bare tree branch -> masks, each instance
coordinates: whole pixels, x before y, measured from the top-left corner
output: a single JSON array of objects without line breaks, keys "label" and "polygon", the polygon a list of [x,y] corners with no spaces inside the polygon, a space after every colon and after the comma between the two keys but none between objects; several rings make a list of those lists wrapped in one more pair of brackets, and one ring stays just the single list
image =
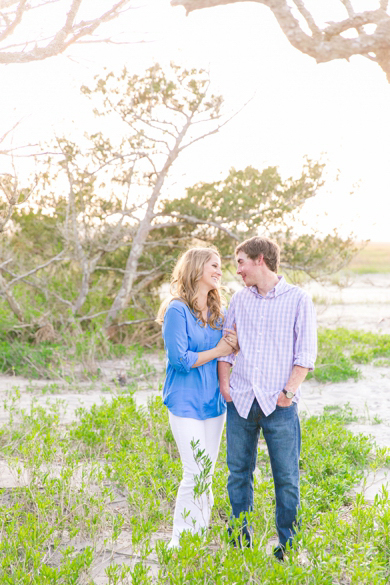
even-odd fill
[{"label": "bare tree branch", "polygon": [[[208,225],[216,228],[226,233],[230,237],[236,241],[240,242],[242,238],[219,223],[214,221],[204,220],[198,218],[194,216],[178,214],[174,213],[170,214],[163,212],[155,215],[155,217],[160,216],[177,218],[178,219],[182,219],[189,223],[198,224]],[[159,229],[163,227],[175,227],[179,224],[175,223],[167,224],[161,224],[155,223],[151,229]]]},{"label": "bare tree branch", "polygon": [[118,272],[122,274],[126,273],[125,272],[125,270],[120,268],[107,266],[101,266],[97,265],[96,268],[96,270],[110,271],[114,272]]},{"label": "bare tree branch", "polygon": [[110,311],[109,310],[105,310],[91,315],[87,315],[77,318],[77,321],[82,322],[87,320],[91,320],[96,317],[106,314]]},{"label": "bare tree branch", "polygon": [[[62,261],[64,259],[63,257],[65,253],[64,249],[63,251],[43,264],[40,265],[31,270],[24,274],[16,277],[11,280],[11,281],[7,283],[7,289],[11,287],[17,282],[21,280],[23,280],[42,269],[48,266],[54,262]],[[0,269],[2,268],[0,265]]]},{"label": "bare tree branch", "polygon": [[25,203],[35,189],[38,183],[38,179],[35,179],[35,183],[31,188],[23,190],[19,186],[18,179],[13,159],[12,164],[14,170],[14,174],[4,173],[0,176],[0,189],[5,197],[6,201],[6,208],[3,216],[0,220],[0,233],[3,232],[7,223],[11,218],[14,208],[18,205]]},{"label": "bare tree branch", "polygon": [[16,10],[15,16],[13,21],[7,26],[2,34],[0,34],[0,43],[11,34],[12,34],[21,21],[24,13],[26,9],[27,0],[21,0]]},{"label": "bare tree branch", "polygon": [[[113,4],[106,11],[87,21],[77,20],[78,15],[83,4],[84,0],[72,0],[71,5],[67,13],[62,27],[47,39],[39,38],[27,38],[24,43],[19,43],[15,46],[22,47],[17,51],[10,51],[0,45],[0,64],[15,63],[23,63],[45,59],[63,53],[70,45],[78,43],[90,36],[105,23],[117,18],[129,7],[131,0],[120,0]],[[0,43],[17,31],[19,26],[24,18],[28,16],[28,12],[34,9],[44,10],[45,5],[52,2],[39,3],[35,0],[28,1],[24,0],[3,2],[0,5],[1,14],[0,25]],[[69,3],[55,0],[59,4],[65,8]],[[44,22],[44,12],[42,12],[42,22]],[[100,39],[101,42],[107,42],[107,39]]]},{"label": "bare tree branch", "polygon": [[[332,22],[322,29],[316,25],[314,17],[314,9],[309,9],[305,0],[294,0],[295,5],[308,24],[313,36],[308,35],[302,28],[299,21],[295,17],[287,0],[251,0],[267,6],[271,10],[288,40],[298,50],[312,57],[319,63],[327,62],[337,59],[348,59],[354,55],[360,55],[377,63],[385,73],[390,83],[390,16],[388,12],[388,1],[381,0],[380,7],[375,10],[368,10],[356,13],[350,0],[340,0],[347,10],[348,18],[338,23]],[[241,2],[245,0],[171,0],[172,6],[182,6],[186,8],[187,14],[195,10]],[[358,37],[354,38],[347,38],[341,34],[351,28],[356,28]],[[377,24],[377,29],[371,34],[367,34],[362,27],[367,24]]]},{"label": "bare tree branch", "polygon": [[[254,96],[253,95],[250,99],[245,102],[241,108],[237,110],[229,117],[225,119],[223,123],[219,124],[217,127],[212,130],[201,135],[180,147],[179,152],[180,152],[187,148],[193,144],[207,137],[219,132],[222,128],[239,114],[248,104],[252,100]],[[206,120],[202,120],[202,122],[204,121]],[[192,125],[192,120],[191,123]]]},{"label": "bare tree branch", "polygon": [[[6,137],[15,130],[18,125],[20,124],[20,121],[18,121],[8,130],[0,137],[0,144],[5,141]],[[6,151],[0,151],[0,154],[4,154],[9,152],[8,148]]]},{"label": "bare tree branch", "polygon": [[16,300],[12,293],[9,289],[5,280],[0,273],[0,295],[4,297],[8,303],[11,310],[13,312],[20,322],[24,322],[24,315],[22,310],[19,304]]},{"label": "bare tree branch", "polygon": [[359,14],[355,14],[347,19],[337,23],[331,22],[324,30],[325,36],[329,39],[338,35],[347,30],[354,28],[358,29],[366,24],[370,24],[377,23],[381,22],[382,18],[380,11],[376,10],[377,11],[368,11],[364,13]]},{"label": "bare tree branch", "polygon": [[[115,327],[121,327],[127,325],[133,325],[146,322],[151,322],[155,320],[155,318],[141,318],[143,319],[138,319],[130,321],[126,321],[115,325]],[[86,315],[76,319],[78,322],[82,322],[88,320],[92,320],[92,319],[97,317],[108,313],[110,311],[103,311],[90,315]]]},{"label": "bare tree branch", "polygon": [[321,36],[321,31],[315,22],[314,18],[305,6],[303,1],[301,0],[294,0],[294,2],[297,7],[299,11],[305,19],[309,27],[313,34],[313,36]]},{"label": "bare tree branch", "polygon": [[139,225],[137,232],[134,237],[131,250],[126,263],[126,271],[121,288],[118,292],[106,320],[105,326],[106,331],[116,317],[119,311],[123,309],[130,294],[136,274],[138,262],[143,250],[144,244],[150,229],[154,213],[154,208],[169,170],[179,153],[179,147],[190,125],[190,121],[187,121],[179,135],[177,137],[175,146],[168,154],[164,166],[157,176],[153,191],[148,201],[146,213]]},{"label": "bare tree branch", "polygon": [[354,9],[350,0],[341,0],[342,4],[346,7],[347,12],[350,17],[354,15],[355,13]]},{"label": "bare tree branch", "polygon": [[122,327],[128,325],[133,325],[146,322],[153,322],[155,321],[155,317],[151,318],[146,318],[129,321],[122,322],[115,325],[115,327]]},{"label": "bare tree branch", "polygon": [[[21,278],[20,281],[25,283],[34,288],[35,288],[40,291],[44,294],[47,300],[48,296],[49,292],[41,285],[33,281],[29,280],[26,278]],[[4,263],[1,268],[3,272],[9,275],[14,278],[18,278],[18,275],[10,270],[4,267],[2,267],[6,264]]]}]

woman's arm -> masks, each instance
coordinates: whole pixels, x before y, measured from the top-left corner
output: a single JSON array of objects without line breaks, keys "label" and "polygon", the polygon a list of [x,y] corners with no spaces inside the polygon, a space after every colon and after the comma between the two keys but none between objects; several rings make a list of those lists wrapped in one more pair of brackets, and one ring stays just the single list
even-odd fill
[{"label": "woman's arm", "polygon": [[165,315],[163,330],[163,336],[165,343],[169,363],[178,371],[182,373],[189,373],[193,367],[198,367],[214,359],[228,355],[232,352],[232,348],[236,343],[236,336],[234,331],[229,334],[232,340],[229,344],[223,337],[219,342],[215,348],[202,352],[194,352],[188,349],[188,344],[187,323],[184,305],[178,304],[178,306],[172,305],[169,306]]},{"label": "woman's arm", "polygon": [[234,331],[228,330],[231,341],[228,343],[225,337],[222,337],[215,348],[198,353],[198,357],[197,361],[193,364],[192,368],[201,366],[210,361],[217,358],[226,356],[232,354],[233,348],[237,343],[237,337]]},{"label": "woman's arm", "polygon": [[169,305],[164,318],[163,331],[163,336],[167,352],[168,360],[172,367],[181,373],[189,373],[193,365],[198,360],[198,352],[193,352],[188,349],[188,344],[187,323],[184,305],[180,303]]}]

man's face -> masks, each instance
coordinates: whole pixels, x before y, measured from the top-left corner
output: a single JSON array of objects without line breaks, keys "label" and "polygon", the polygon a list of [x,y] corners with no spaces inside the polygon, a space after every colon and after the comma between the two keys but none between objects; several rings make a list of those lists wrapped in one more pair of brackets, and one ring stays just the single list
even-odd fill
[{"label": "man's face", "polygon": [[259,259],[254,260],[250,259],[246,253],[241,251],[236,255],[237,267],[237,272],[242,278],[244,282],[247,287],[255,285],[258,281],[260,276],[261,271],[259,263]]}]

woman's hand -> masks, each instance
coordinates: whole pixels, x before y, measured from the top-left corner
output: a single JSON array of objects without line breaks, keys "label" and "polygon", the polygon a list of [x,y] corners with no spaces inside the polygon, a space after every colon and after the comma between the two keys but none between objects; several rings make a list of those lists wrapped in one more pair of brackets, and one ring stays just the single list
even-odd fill
[{"label": "woman's hand", "polygon": [[236,331],[236,327],[234,324],[234,330],[228,329],[224,329],[224,338],[231,347],[233,352],[237,354],[240,348],[238,342],[238,340]]},{"label": "woman's hand", "polygon": [[218,349],[219,357],[224,357],[229,355],[233,353],[233,348],[231,344],[227,341],[226,337],[222,337],[216,347],[217,351]]}]

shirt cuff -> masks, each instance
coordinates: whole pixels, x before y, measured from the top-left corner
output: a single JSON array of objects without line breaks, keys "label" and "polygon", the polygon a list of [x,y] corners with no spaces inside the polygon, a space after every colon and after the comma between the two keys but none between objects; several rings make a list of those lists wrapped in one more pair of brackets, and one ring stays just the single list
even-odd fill
[{"label": "shirt cuff", "polygon": [[179,361],[183,369],[186,373],[189,373],[193,365],[195,364],[198,359],[198,352],[187,351],[185,356],[179,358]]},{"label": "shirt cuff", "polygon": [[303,353],[298,355],[294,358],[294,362],[293,365],[295,366],[299,366],[305,368],[306,368],[310,371],[314,371],[315,360],[315,356],[312,355],[308,353]]},{"label": "shirt cuff", "polygon": [[226,362],[230,364],[230,365],[234,365],[235,361],[235,357],[234,353],[233,353],[226,356],[217,358],[217,361],[220,362]]}]

